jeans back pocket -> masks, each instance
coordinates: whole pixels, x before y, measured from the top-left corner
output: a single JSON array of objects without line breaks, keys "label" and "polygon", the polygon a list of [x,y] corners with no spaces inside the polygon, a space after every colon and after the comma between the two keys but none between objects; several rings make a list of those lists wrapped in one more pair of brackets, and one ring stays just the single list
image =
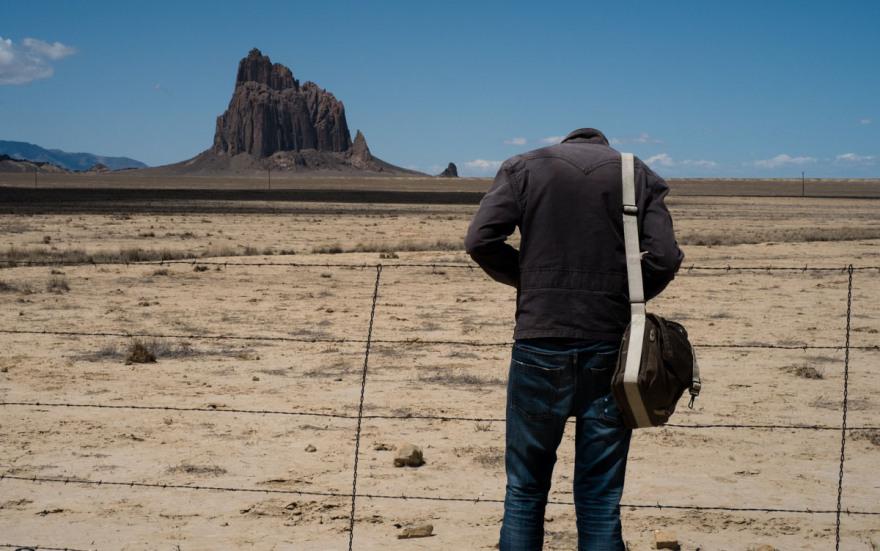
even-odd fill
[{"label": "jeans back pocket", "polygon": [[570,354],[546,352],[522,345],[515,345],[513,350],[508,385],[508,399],[510,404],[523,414],[534,419],[544,419],[552,417],[554,406],[558,401],[563,388],[571,383]]}]

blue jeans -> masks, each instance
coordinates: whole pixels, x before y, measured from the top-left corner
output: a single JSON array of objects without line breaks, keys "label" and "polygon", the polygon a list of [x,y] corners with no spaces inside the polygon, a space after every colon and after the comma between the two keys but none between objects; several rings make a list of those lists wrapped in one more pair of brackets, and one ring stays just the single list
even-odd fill
[{"label": "blue jeans", "polygon": [[623,551],[625,547],[622,537],[619,503],[622,495],[631,431],[623,426],[621,415],[610,392],[610,380],[617,358],[618,344],[595,340],[577,346],[514,344],[508,385],[505,458],[507,479],[504,516],[499,547],[501,551],[540,550],[543,544],[543,520],[557,451],[569,416],[576,417],[574,490],[579,551]]}]

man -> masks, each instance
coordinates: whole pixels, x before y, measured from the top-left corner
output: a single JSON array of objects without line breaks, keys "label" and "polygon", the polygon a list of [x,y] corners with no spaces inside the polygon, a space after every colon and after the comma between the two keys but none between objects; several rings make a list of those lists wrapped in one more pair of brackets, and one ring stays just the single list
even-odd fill
[{"label": "man", "polygon": [[[576,417],[574,492],[580,550],[624,550],[619,511],[631,431],[625,428],[609,388],[621,340],[630,318],[622,218],[621,158],[599,130],[587,128],[573,131],[560,143],[516,156],[504,162],[471,223],[466,238],[466,252],[494,279],[517,289],[516,323],[507,394],[505,510],[500,541],[501,551],[542,549],[543,519],[557,450],[568,416]],[[646,299],[653,298],[669,284],[684,258],[675,240],[671,217],[663,201],[669,186],[637,158],[635,165],[636,196]],[[522,236],[519,251],[505,241],[517,226]]]}]

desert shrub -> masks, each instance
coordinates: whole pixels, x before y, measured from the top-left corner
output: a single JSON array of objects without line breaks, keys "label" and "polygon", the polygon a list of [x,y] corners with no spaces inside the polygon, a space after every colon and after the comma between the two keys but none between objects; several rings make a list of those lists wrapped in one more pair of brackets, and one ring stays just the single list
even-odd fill
[{"label": "desert shrub", "polygon": [[126,364],[140,363],[140,364],[156,362],[156,356],[148,347],[148,343],[137,339],[130,344],[126,358]]},{"label": "desert shrub", "polygon": [[0,280],[0,293],[9,293],[16,292],[19,290],[17,286],[13,284]]},{"label": "desert shrub", "polygon": [[205,265],[196,265],[193,269],[193,271],[198,272],[203,272],[208,271],[209,267]]},{"label": "desert shrub", "polygon": [[182,473],[196,475],[206,475],[219,476],[224,474],[228,471],[222,467],[211,465],[196,465],[187,463],[183,463],[177,466],[167,468],[167,473]]},{"label": "desert shrub", "polygon": [[312,249],[312,254],[339,254],[344,252],[342,247],[338,243],[333,245],[320,247],[316,247]]},{"label": "desert shrub", "polygon": [[872,445],[880,447],[880,430],[874,429],[866,429],[862,430],[853,431],[852,436],[854,440],[864,440],[868,441]]},{"label": "desert shrub", "polygon": [[818,380],[824,379],[824,374],[822,370],[810,365],[790,365],[782,369],[786,372],[790,373],[800,378]]},{"label": "desert shrub", "polygon": [[69,285],[67,278],[62,276],[54,275],[48,281],[46,287],[48,292],[59,293],[63,293],[71,291]]}]

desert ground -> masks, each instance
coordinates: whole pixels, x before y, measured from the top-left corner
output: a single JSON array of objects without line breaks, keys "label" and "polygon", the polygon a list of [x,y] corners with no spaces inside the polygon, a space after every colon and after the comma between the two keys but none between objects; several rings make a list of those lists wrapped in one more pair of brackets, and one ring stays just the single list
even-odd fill
[{"label": "desert ground", "polygon": [[[84,550],[347,549],[358,411],[377,269],[381,262],[363,399],[353,540],[355,549],[495,549],[502,512],[505,391],[515,294],[469,266],[461,242],[475,205],[249,201],[249,212],[236,212],[234,201],[215,201],[210,213],[180,205],[170,210],[141,205],[111,213],[0,204],[0,257],[18,261],[0,274],[0,448],[0,543]],[[625,537],[632,551],[653,549],[654,529],[674,531],[684,550],[747,550],[770,544],[781,551],[834,549],[844,387],[845,340],[848,273],[843,270],[770,272],[736,267],[867,267],[880,265],[880,201],[849,198],[705,197],[674,191],[668,201],[687,260],[678,277],[648,309],[684,323],[698,347],[705,388],[692,411],[682,402],[669,427],[635,431],[622,510]],[[880,271],[854,271],[840,549],[880,550],[880,376]],[[571,493],[573,446],[568,432],[559,453],[547,512],[545,549],[570,550],[577,546]],[[424,466],[395,468],[395,450],[407,442],[423,448]],[[428,523],[435,527],[431,538],[397,539],[403,528]],[[129,362],[136,343],[155,356],[155,363]],[[782,425],[790,428],[734,428],[729,425]],[[189,261],[158,265],[162,258]]]}]

